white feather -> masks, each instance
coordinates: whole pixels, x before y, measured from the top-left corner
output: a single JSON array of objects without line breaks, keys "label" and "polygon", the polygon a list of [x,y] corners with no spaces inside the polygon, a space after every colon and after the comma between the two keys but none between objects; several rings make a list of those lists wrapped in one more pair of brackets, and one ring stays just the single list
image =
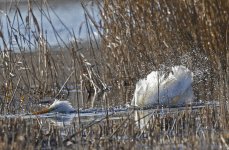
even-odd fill
[{"label": "white feather", "polygon": [[66,113],[71,113],[76,111],[70,103],[69,101],[62,101],[55,99],[55,100],[52,105],[50,105],[48,109],[50,110],[50,112]]},{"label": "white feather", "polygon": [[176,67],[172,67],[172,72],[169,73],[168,77],[165,77],[165,73],[157,71],[152,71],[145,79],[141,79],[137,82],[133,98],[131,104],[135,106],[139,106],[141,107],[154,105],[160,103],[158,104],[171,105],[176,105],[188,103],[192,101],[193,99],[193,92],[192,88],[193,74],[190,70],[183,66],[174,66]]}]

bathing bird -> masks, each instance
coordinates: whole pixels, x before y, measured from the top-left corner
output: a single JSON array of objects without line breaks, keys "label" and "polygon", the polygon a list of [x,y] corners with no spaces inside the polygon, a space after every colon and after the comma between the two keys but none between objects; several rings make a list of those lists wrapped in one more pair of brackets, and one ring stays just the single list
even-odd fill
[{"label": "bathing bird", "polygon": [[193,100],[194,95],[193,92],[192,86],[193,78],[193,74],[189,69],[184,66],[174,66],[168,74],[162,71],[153,71],[144,79],[140,79],[136,84],[136,86],[132,101],[131,100],[131,105],[135,106],[144,107],[148,107],[159,104],[159,105],[176,106],[184,104],[191,103]]},{"label": "bathing bird", "polygon": [[40,111],[35,112],[32,114],[36,115],[50,113],[64,113],[66,114],[71,113],[75,113],[76,111],[73,107],[69,101],[62,101],[55,99],[55,100],[49,107],[44,109]]}]

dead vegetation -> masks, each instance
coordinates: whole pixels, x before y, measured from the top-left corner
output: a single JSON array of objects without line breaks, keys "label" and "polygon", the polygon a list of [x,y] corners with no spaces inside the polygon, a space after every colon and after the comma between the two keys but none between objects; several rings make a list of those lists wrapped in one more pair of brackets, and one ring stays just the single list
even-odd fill
[{"label": "dead vegetation", "polygon": [[[82,4],[85,10],[85,17],[90,36],[89,41],[82,45],[78,42],[76,36],[70,43],[66,43],[56,34],[59,44],[53,47],[49,44],[42,26],[42,22],[39,22],[33,11],[33,7],[38,7],[42,13],[45,7],[50,8],[45,0],[42,8],[34,1],[28,1],[28,12],[26,18],[21,17],[21,10],[15,5],[15,18],[7,18],[7,26],[10,39],[6,39],[2,30],[0,30],[0,38],[3,44],[0,48],[0,91],[1,95],[0,100],[1,114],[26,112],[31,112],[36,106],[37,102],[46,97],[68,98],[68,92],[73,89],[79,90],[74,98],[78,110],[80,105],[85,108],[95,106],[86,100],[90,97],[94,103],[97,92],[102,95],[101,105],[105,110],[115,105],[123,105],[129,102],[132,97],[132,90],[137,80],[145,76],[152,70],[164,70],[168,67],[181,64],[186,66],[195,73],[194,85],[196,100],[209,101],[219,101],[219,106],[208,106],[194,111],[189,107],[183,111],[168,112],[163,114],[160,110],[153,112],[147,112],[142,116],[140,111],[129,111],[123,116],[118,116],[119,119],[114,119],[108,114],[101,120],[84,124],[79,122],[78,118],[73,121],[73,125],[60,128],[45,120],[42,124],[39,119],[2,118],[0,128],[0,145],[6,149],[15,148],[18,143],[23,143],[18,148],[47,148],[65,147],[92,148],[135,149],[139,148],[172,149],[228,149],[229,140],[228,121],[229,62],[228,39],[229,33],[229,3],[222,0],[218,1],[202,0],[169,1],[117,0],[111,1],[106,0],[95,2],[101,13],[101,24],[97,24],[87,9],[86,4]],[[91,30],[91,23],[97,28],[100,39],[96,39]],[[107,90],[112,85],[111,93],[101,94]],[[51,20],[48,15],[43,13],[44,18]],[[51,22],[54,32],[56,26]],[[19,26],[14,26],[19,22],[23,23]],[[28,30],[24,35],[22,29]],[[140,123],[145,121],[144,128]]]},{"label": "dead vegetation", "polygon": [[104,22],[104,37],[102,50],[105,54],[106,66],[106,75],[111,76],[120,83],[127,82],[132,79],[134,82],[152,70],[164,69],[166,67],[183,64],[194,71],[196,77],[195,82],[197,99],[209,100],[218,99],[225,100],[228,96],[226,91],[228,91],[228,61],[229,57],[228,46],[228,19],[229,21],[228,11],[229,4],[224,1],[217,1],[209,2],[208,0],[198,1],[191,0],[170,2],[170,1],[121,1],[118,0],[114,1],[104,1],[102,18]]}]

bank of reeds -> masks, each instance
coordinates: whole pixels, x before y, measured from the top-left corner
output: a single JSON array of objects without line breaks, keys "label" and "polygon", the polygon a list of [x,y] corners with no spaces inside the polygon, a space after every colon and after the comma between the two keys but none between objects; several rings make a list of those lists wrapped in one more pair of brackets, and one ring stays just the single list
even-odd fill
[{"label": "bank of reeds", "polygon": [[159,1],[155,0],[151,1],[132,0],[124,1],[119,0],[109,1],[105,0],[102,9],[102,19],[104,24],[103,45],[102,51],[103,51],[106,64],[105,71],[107,76],[112,76],[112,80],[116,83],[124,85],[130,81],[133,83],[153,70],[157,70],[176,65],[184,65],[193,70],[195,76],[194,80],[195,92],[197,99],[208,100],[228,100],[229,68],[229,52],[228,47],[229,37],[229,14],[229,3],[225,1],[211,1],[206,0],[196,1],[192,0],[180,1]]},{"label": "bank of reeds", "polygon": [[[44,118],[41,122],[39,118],[26,119],[9,116],[0,120],[0,146],[7,149],[14,148],[53,148],[61,147],[100,148],[135,149],[139,148],[178,149],[207,149],[228,148],[229,141],[228,124],[228,79],[229,67],[228,36],[229,4],[223,0],[217,1],[204,0],[200,1],[189,0],[185,1],[169,1],[117,0],[111,1],[97,2],[101,11],[102,26],[94,21],[84,4],[86,21],[90,37],[86,48],[81,45],[73,35],[74,41],[66,43],[55,32],[59,42],[57,51],[53,51],[54,47],[50,46],[43,30],[42,24],[33,13],[32,5],[38,7],[42,13],[44,8],[49,6],[45,1],[41,6],[34,2],[29,1],[27,18],[21,17],[20,9],[16,6],[14,20],[8,19],[7,26],[10,36],[7,40],[0,29],[0,37],[2,41],[0,61],[1,69],[0,79],[1,91],[0,101],[1,114],[9,113],[30,112],[34,107],[35,102],[39,101],[45,97],[67,98],[69,89],[75,89],[82,92],[86,91],[87,95],[77,94],[76,103],[79,107],[79,100],[86,100],[86,96],[90,97],[91,93],[107,90],[107,85],[112,85],[114,89],[118,88],[118,92],[110,97],[103,97],[105,108],[110,107],[111,101],[117,101],[116,104],[127,104],[132,97],[132,91],[137,80],[145,76],[153,70],[165,70],[170,66],[183,64],[195,72],[194,85],[196,100],[209,101],[220,101],[219,107],[212,105],[195,110],[188,107],[182,111],[171,112],[167,108],[168,114],[162,109],[144,113],[128,110],[125,115],[115,116],[113,120],[111,115],[106,114],[98,120],[85,123],[77,118],[73,121],[72,126],[58,127]],[[97,41],[91,31],[91,23],[99,30],[101,43]],[[31,36],[23,35],[21,28],[27,29]],[[19,20],[23,23],[17,29],[13,24]],[[47,14],[42,14],[44,18],[51,20]],[[37,40],[33,41],[25,37],[32,37]],[[81,107],[89,107],[84,103]],[[132,87],[129,91],[127,87]],[[55,25],[52,26],[55,31]]]},{"label": "bank of reeds", "polygon": [[[77,99],[86,99],[87,95],[91,93],[97,93],[107,89],[107,85],[102,80],[98,72],[96,59],[100,56],[94,53],[97,53],[99,46],[97,39],[95,39],[88,17],[85,11],[85,20],[87,20],[85,24],[88,34],[91,34],[86,42],[80,43],[78,39],[73,32],[66,28],[65,29],[72,37],[72,41],[64,41],[57,31],[56,32],[55,24],[53,24],[49,15],[49,11],[54,11],[49,5],[47,1],[28,1],[27,14],[23,17],[18,3],[14,3],[9,10],[13,11],[14,16],[10,18],[7,13],[1,11],[2,15],[6,18],[4,26],[7,26],[7,33],[3,33],[3,30],[0,30],[0,38],[2,43],[0,60],[1,68],[0,81],[1,89],[1,107],[2,112],[14,112],[16,111],[12,104],[15,102],[21,102],[21,108],[25,106],[22,105],[29,102],[33,103],[39,101],[45,97],[67,98],[70,90],[75,89],[82,92],[81,94],[77,94]],[[53,29],[58,44],[54,46],[49,44],[49,40],[47,37],[46,29],[44,29],[42,20],[48,21]],[[33,9],[35,7],[40,11],[40,15],[36,16]],[[60,23],[65,27],[64,23],[60,19]]]},{"label": "bank of reeds", "polygon": [[[124,104],[129,101],[131,97],[131,92],[127,91],[125,86],[133,86],[139,78],[146,76],[151,70],[164,70],[168,67],[181,64],[186,66],[192,70],[195,74],[194,83],[195,94],[198,100],[220,100],[224,101],[228,99],[228,43],[228,3],[221,1],[218,2],[198,1],[171,2],[167,1],[120,1],[106,1],[97,3],[101,11],[102,26],[94,21],[85,4],[82,4],[85,10],[86,25],[89,36],[88,46],[84,47],[79,43],[73,33],[68,33],[73,35],[73,39],[70,43],[66,43],[56,34],[58,51],[53,51],[53,49],[49,44],[45,34],[45,30],[34,14],[32,7],[38,7],[41,12],[44,19],[49,20],[55,32],[55,27],[48,15],[44,13],[48,6],[47,1],[41,4],[34,2],[28,3],[28,13],[26,18],[22,18],[19,7],[15,6],[15,14],[14,18],[7,18],[7,23],[9,38],[7,40],[1,30],[1,39],[3,44],[1,51],[1,66],[2,70],[1,79],[1,89],[3,97],[7,104],[12,102],[14,96],[21,96],[22,101],[26,93],[36,99],[39,99],[48,95],[52,96],[61,97],[61,89],[69,87],[68,83],[72,83],[75,87],[80,86],[82,91],[95,92],[101,91],[107,88],[105,82],[109,85],[115,85],[112,87],[120,87],[121,95],[125,92],[125,97],[120,97],[125,100]],[[101,39],[96,39],[91,28],[91,24],[94,24],[97,29]],[[15,26],[19,22],[23,24]],[[24,29],[28,30],[23,33]]]},{"label": "bank of reeds", "polygon": [[149,148],[162,149],[228,149],[228,144],[229,134],[226,120],[220,120],[221,113],[218,108],[207,104],[205,107],[194,110],[187,108],[180,110],[164,109],[163,111],[159,110],[141,111],[128,111],[124,114],[120,115],[111,114],[108,116],[94,118],[94,120],[89,119],[82,123],[80,128],[77,124],[77,118],[74,119],[72,125],[55,126],[55,118],[20,118],[10,118],[6,117],[0,121],[0,145],[2,149],[46,149],[67,148],[92,149],[96,148],[109,149],[145,149]]}]

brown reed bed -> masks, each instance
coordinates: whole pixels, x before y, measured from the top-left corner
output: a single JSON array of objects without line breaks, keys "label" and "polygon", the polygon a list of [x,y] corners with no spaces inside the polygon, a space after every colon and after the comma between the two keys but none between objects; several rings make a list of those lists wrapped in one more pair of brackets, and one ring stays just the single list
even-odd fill
[{"label": "brown reed bed", "polygon": [[[138,79],[144,77],[153,70],[165,70],[169,67],[182,64],[194,72],[194,86],[196,101],[219,101],[219,106],[205,105],[207,106],[193,111],[189,106],[183,111],[176,110],[162,114],[160,110],[141,114],[141,111],[128,110],[126,114],[118,115],[116,119],[107,114],[96,121],[81,123],[79,118],[74,119],[71,126],[59,127],[45,119],[12,118],[4,117],[0,119],[0,146],[4,149],[52,149],[59,148],[112,149],[148,149],[152,148],[159,149],[228,149],[229,139],[228,117],[229,65],[228,37],[229,3],[223,0],[217,1],[202,0],[198,1],[191,0],[183,1],[162,1],[154,0],[150,1],[134,0],[123,1],[119,0],[109,1],[95,1],[101,12],[101,24],[96,24],[83,2],[88,31],[91,35],[88,42],[82,44],[75,39],[66,44],[59,36],[59,44],[54,47],[50,46],[42,30],[42,22],[38,22],[33,10],[33,6],[40,7],[35,1],[28,1],[28,13],[26,18],[20,17],[21,11],[16,4],[14,20],[8,19],[8,29],[11,34],[10,39],[5,39],[4,34],[0,29],[0,38],[4,44],[1,48],[0,59],[1,72],[0,77],[0,100],[1,114],[14,114],[31,112],[36,109],[39,101],[48,97],[55,98],[69,98],[69,92],[73,89],[78,91],[73,99],[77,109],[92,107],[95,100],[98,107],[108,108],[129,103],[132,97],[134,85]],[[25,28],[35,29],[33,36],[39,35],[35,43],[36,49],[31,48],[31,41],[21,34],[21,28],[12,28],[11,23],[20,18]],[[92,23],[98,30],[101,39],[96,39],[90,29]],[[7,45],[6,42],[14,39],[15,44]],[[26,45],[24,48],[20,43],[24,41]],[[111,92],[104,92],[112,86]],[[43,6],[48,6],[48,2],[44,2]],[[140,122],[145,122],[144,127],[141,126]],[[51,20],[48,15],[43,16]]]},{"label": "brown reed bed", "polygon": [[[9,118],[1,119],[0,134],[0,144],[3,149],[25,149],[45,149],[66,148],[107,149],[135,149],[139,148],[143,149],[147,148],[166,149],[217,149],[224,149],[228,148],[228,130],[223,121],[216,118],[220,118],[221,114],[218,108],[211,105],[205,105],[207,106],[199,109],[193,110],[188,107],[182,110],[172,109],[168,110],[164,109],[164,113],[155,109],[156,110],[136,111],[130,110],[123,114],[118,115],[112,114],[108,116],[102,116],[93,121],[85,121],[79,127],[77,124],[77,117],[73,121],[73,125],[57,126],[49,120],[44,118]],[[143,120],[146,124],[141,124]]]},{"label": "brown reed bed", "polygon": [[228,11],[229,4],[224,1],[217,1],[209,2],[208,0],[198,1],[187,0],[187,1],[145,1],[121,1],[118,0],[114,1],[105,1],[102,7],[103,12],[102,17],[104,24],[103,48],[101,49],[105,54],[106,67],[104,69],[108,75],[113,75],[113,80],[117,80],[119,84],[131,81],[135,83],[138,79],[154,69],[160,70],[164,67],[172,66],[182,64],[188,67],[196,73],[200,70],[201,76],[196,76],[195,84],[196,88],[195,92],[198,99],[209,100],[220,98],[222,100],[228,99],[228,74],[228,37],[229,33],[228,28]]}]

